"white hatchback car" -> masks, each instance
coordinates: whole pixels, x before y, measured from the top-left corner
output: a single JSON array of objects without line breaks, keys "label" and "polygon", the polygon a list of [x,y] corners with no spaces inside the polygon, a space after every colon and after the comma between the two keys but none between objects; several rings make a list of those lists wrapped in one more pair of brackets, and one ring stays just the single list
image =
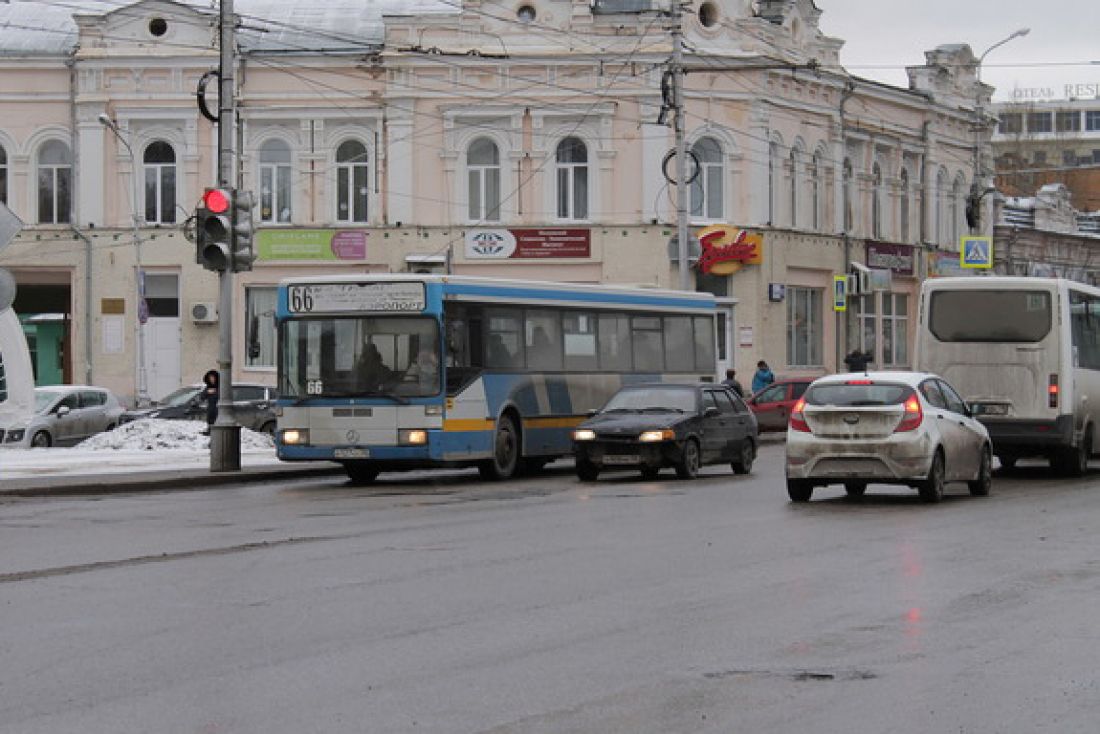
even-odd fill
[{"label": "white hatchback car", "polygon": [[945,482],[967,481],[971,495],[982,496],[989,494],[991,486],[991,441],[985,427],[972,416],[968,407],[951,386],[935,374],[889,371],[832,375],[816,379],[792,409],[787,433],[786,454],[786,475],[789,498],[795,502],[808,502],[815,487],[842,483],[850,496],[861,496],[869,483],[903,484],[917,488],[921,499],[929,503],[941,500]]}]

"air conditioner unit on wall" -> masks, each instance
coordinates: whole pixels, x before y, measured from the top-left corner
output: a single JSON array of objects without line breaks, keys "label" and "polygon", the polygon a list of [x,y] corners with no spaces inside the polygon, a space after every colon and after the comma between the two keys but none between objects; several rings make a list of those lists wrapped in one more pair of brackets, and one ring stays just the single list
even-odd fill
[{"label": "air conditioner unit on wall", "polygon": [[849,268],[849,276],[848,291],[849,295],[865,295],[872,293],[871,280],[871,269],[861,263],[855,262],[851,262]]},{"label": "air conditioner unit on wall", "polygon": [[205,324],[216,323],[218,319],[216,304],[212,302],[195,302],[191,304],[191,317],[193,322],[199,324]]}]

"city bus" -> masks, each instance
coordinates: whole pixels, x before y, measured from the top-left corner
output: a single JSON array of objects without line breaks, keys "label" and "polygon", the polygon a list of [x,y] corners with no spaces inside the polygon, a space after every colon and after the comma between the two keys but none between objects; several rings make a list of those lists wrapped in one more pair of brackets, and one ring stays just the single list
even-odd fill
[{"label": "city bus", "polygon": [[715,298],[710,294],[655,289],[495,279],[463,276],[395,274],[297,277],[280,282],[277,302],[278,356],[277,455],[284,461],[335,461],[341,463],[354,483],[370,483],[380,472],[435,467],[475,467],[488,479],[505,479],[572,453],[571,430],[624,384],[658,381],[695,382],[716,380]]},{"label": "city bus", "polygon": [[961,393],[975,416],[988,427],[995,453],[1004,467],[1012,467],[1021,457],[1046,457],[1056,472],[1080,477],[1095,450],[1100,414],[1100,288],[1055,278],[989,276],[938,278],[922,283],[915,360],[917,368],[941,375]]}]

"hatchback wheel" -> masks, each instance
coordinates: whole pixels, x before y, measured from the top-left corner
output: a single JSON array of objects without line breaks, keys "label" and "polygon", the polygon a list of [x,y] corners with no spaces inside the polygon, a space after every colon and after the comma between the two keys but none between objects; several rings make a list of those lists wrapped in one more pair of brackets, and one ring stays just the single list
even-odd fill
[{"label": "hatchback wheel", "polygon": [[991,471],[991,454],[988,448],[983,448],[978,475],[976,479],[968,482],[969,491],[972,496],[988,496],[990,492],[992,480]]},{"label": "hatchback wheel", "polygon": [[943,496],[945,477],[945,471],[943,454],[937,451],[935,455],[926,480],[919,485],[918,490],[920,498],[925,502],[930,503],[939,502]]},{"label": "hatchback wheel", "polygon": [[802,503],[810,501],[813,490],[813,485],[806,480],[792,479],[788,477],[787,482],[788,495],[792,502]]},{"label": "hatchback wheel", "polygon": [[31,446],[35,448],[49,448],[52,444],[52,440],[50,434],[46,431],[39,431],[32,437]]},{"label": "hatchback wheel", "polygon": [[732,470],[737,474],[747,474],[751,472],[752,467],[755,456],[755,447],[751,440],[746,439],[741,444],[738,459],[731,464]]},{"label": "hatchback wheel", "polygon": [[853,497],[860,497],[864,495],[867,487],[867,482],[863,481],[849,481],[844,483],[844,485],[847,495]]},{"label": "hatchback wheel", "polygon": [[701,459],[699,446],[696,440],[690,438],[685,441],[680,461],[677,464],[675,468],[677,475],[680,479],[694,479],[698,476],[701,464]]}]

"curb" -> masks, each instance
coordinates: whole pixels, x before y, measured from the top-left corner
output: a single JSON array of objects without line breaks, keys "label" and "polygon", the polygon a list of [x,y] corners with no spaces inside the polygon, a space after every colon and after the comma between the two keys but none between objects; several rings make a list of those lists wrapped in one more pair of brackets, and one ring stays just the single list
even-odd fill
[{"label": "curb", "polygon": [[343,475],[346,471],[340,466],[328,464],[305,466],[269,467],[246,468],[239,471],[219,472],[189,469],[72,476],[58,476],[39,478],[24,478],[0,481],[0,496],[32,497],[39,496],[95,495],[180,489],[199,490],[221,485]]}]

